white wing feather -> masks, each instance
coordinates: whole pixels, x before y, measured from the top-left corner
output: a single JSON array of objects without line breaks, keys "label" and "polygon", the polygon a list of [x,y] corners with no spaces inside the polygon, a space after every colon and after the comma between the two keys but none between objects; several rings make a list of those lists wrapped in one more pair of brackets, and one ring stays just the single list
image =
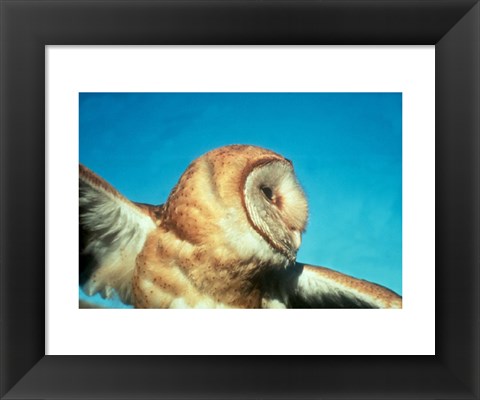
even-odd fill
[{"label": "white wing feather", "polygon": [[123,302],[131,304],[131,287],[136,258],[143,247],[148,234],[156,227],[152,219],[142,208],[126,199],[104,180],[84,166],[80,165],[79,174],[80,237],[81,265],[84,275],[81,279],[85,292],[90,295],[100,292],[103,297],[111,297],[115,291]]},{"label": "white wing feather", "polygon": [[325,268],[312,266],[297,263],[293,266],[288,267],[279,275],[277,281],[271,285],[268,292],[270,300],[267,304],[274,304],[279,301],[289,308],[402,308],[402,298],[394,292],[382,286]]}]

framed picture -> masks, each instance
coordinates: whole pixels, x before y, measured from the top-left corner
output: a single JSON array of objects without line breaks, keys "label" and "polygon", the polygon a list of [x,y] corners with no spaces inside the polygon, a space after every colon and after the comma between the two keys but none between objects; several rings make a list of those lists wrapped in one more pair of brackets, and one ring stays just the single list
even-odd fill
[{"label": "framed picture", "polygon": [[[479,19],[480,7],[477,1],[415,2],[296,3],[204,2],[179,3],[149,2],[58,2],[38,1],[34,3],[2,2],[2,166],[1,170],[2,366],[2,398],[117,398],[121,397],[150,398],[313,398],[322,397],[365,398],[478,398],[478,315],[479,163]],[[51,76],[49,49],[82,45],[159,45],[169,49],[173,45],[220,45],[225,50],[243,45],[261,45],[259,54],[268,54],[269,46],[282,44],[302,48],[307,45],[435,45],[435,140],[429,147],[435,150],[435,199],[427,213],[435,211],[434,230],[415,241],[427,247],[435,233],[435,269],[425,274],[414,292],[422,294],[428,303],[412,302],[401,310],[384,311],[406,313],[415,308],[426,311],[405,335],[395,336],[395,321],[380,325],[382,340],[402,350],[434,339],[423,332],[424,315],[435,321],[434,352],[362,353],[354,350],[373,336],[364,334],[367,317],[346,316],[356,322],[338,330],[348,351],[323,351],[307,358],[309,344],[316,340],[315,330],[344,323],[335,318],[323,325],[317,314],[313,323],[305,325],[308,314],[282,325],[281,314],[268,330],[260,319],[254,323],[243,315],[221,328],[222,342],[227,344],[223,352],[210,351],[216,339],[208,319],[196,319],[178,336],[176,329],[147,331],[136,318],[109,325],[83,324],[86,330],[56,331],[49,322],[58,318],[46,305],[63,301],[56,295],[78,278],[60,270],[51,281],[53,259],[64,251],[63,244],[51,241],[49,213],[65,210],[47,189],[54,171],[59,171],[46,134],[63,115],[52,115],[45,107],[53,79],[72,70],[59,69]],[[145,338],[163,341],[162,348],[183,345],[188,350],[167,352],[150,351],[130,352],[117,347],[99,352],[93,345],[95,341],[105,346],[117,340],[128,324],[133,341],[149,343]],[[46,352],[46,348],[62,340],[69,343],[71,351]],[[65,173],[78,161],[65,146]],[[110,310],[76,310],[103,320]],[[418,175],[432,167],[432,160],[425,156],[424,165],[416,165]],[[249,352],[248,348],[255,341],[266,346],[263,351]],[[424,304],[433,304],[432,284],[436,290],[434,312]],[[85,68],[102,71],[102,64],[86,64]],[[426,200],[420,188],[412,202]],[[429,101],[416,105],[428,115]],[[266,354],[302,354],[302,357],[270,356]],[[187,62],[184,76],[194,74]],[[402,356],[365,354],[429,354]],[[232,354],[263,354],[245,357],[227,355]],[[96,47],[96,52],[108,53],[108,48]],[[291,92],[322,92],[318,90],[295,90]],[[416,136],[428,137],[428,128]],[[63,326],[76,326],[64,318]],[[191,90],[198,94],[215,90]],[[284,90],[253,90],[264,93]],[[291,72],[301,75],[301,67]]]},{"label": "framed picture", "polygon": [[[434,47],[410,48],[272,47],[160,46],[146,49],[102,47],[101,53],[95,48],[47,47],[47,61],[48,179],[48,264],[49,310],[47,347],[50,354],[143,354],[147,355],[278,354],[358,354],[419,355],[434,354],[434,282],[424,277],[434,273],[434,142]],[[147,280],[146,305],[130,299],[131,293],[118,286],[106,294],[101,275],[114,265],[113,278],[137,279],[116,269],[125,266],[106,257],[105,269],[87,263],[101,259],[95,254],[82,254],[80,291],[81,311],[77,305],[77,289],[62,283],[76,281],[77,267],[64,269],[62,261],[77,253],[78,157],[81,163],[81,217],[90,210],[89,198],[97,199],[95,180],[142,206],[137,210],[181,209],[172,215],[166,232],[163,217],[156,219],[155,241],[163,242],[196,232],[197,239],[183,236],[181,251],[169,249],[179,267],[170,280],[170,270],[160,273],[162,266],[155,267],[155,276]],[[259,153],[264,157],[272,151],[290,160],[308,201],[308,226],[295,259],[299,262],[285,267],[283,256],[262,266],[262,259],[249,264],[249,229],[238,234],[235,227],[252,226],[245,218],[217,230],[201,217],[209,213],[212,223],[243,215],[235,174],[243,174],[242,160]],[[387,295],[383,310],[355,310],[371,306],[349,294],[315,295],[315,277],[304,283],[303,274],[329,271],[306,265],[329,267],[353,276],[384,286],[370,286]],[[230,274],[254,268],[256,276],[234,275],[223,281],[224,269],[218,265],[213,276],[200,260],[184,268],[184,260],[196,260],[191,254],[218,254],[223,247],[235,261],[221,261]],[[228,288],[216,295],[218,306],[211,301],[209,286],[203,283],[200,300],[174,280],[184,272],[209,277],[213,287]],[[134,317],[136,329],[151,333],[170,325],[160,342],[151,337],[127,346],[132,333],[123,321]],[[318,330],[320,325],[335,327],[317,332],[315,344],[285,343],[278,330],[289,336]],[[156,207],[168,198],[173,187],[183,187],[186,203]],[[246,282],[260,290],[234,297],[228,287]],[[203,346],[180,339],[197,326],[200,318],[205,329],[196,333]],[[119,332],[113,337],[98,338],[87,326]],[[217,154],[222,151],[226,171],[202,154]],[[166,283],[181,295],[155,292],[156,283]],[[296,308],[293,312],[256,312],[255,307]],[[179,178],[195,157],[199,173]],[[352,328],[360,324],[367,326],[346,346]],[[192,313],[164,312],[163,308],[197,308]],[[91,214],[91,222],[104,225],[109,217]],[[78,334],[85,338],[81,345],[64,339]],[[271,296],[270,282],[278,282],[280,295]],[[297,195],[294,202],[284,201],[294,211],[302,201]],[[356,70],[337,74],[339,67],[357,65]],[[259,234],[253,248],[258,256],[263,237]],[[401,293],[404,285],[405,308],[392,291]],[[253,324],[264,333],[257,338],[248,328]],[[209,251],[210,232],[215,232],[215,248]],[[262,192],[258,207],[271,204]],[[175,73],[193,63],[197,68],[184,73]],[[235,349],[216,335],[238,342]],[[225,187],[220,178],[223,170],[229,178]],[[260,303],[257,293],[263,290],[266,305]],[[131,306],[153,310],[119,310]],[[301,68],[302,74],[290,76],[291,71]],[[125,254],[133,240],[129,239],[123,249]],[[226,161],[232,152],[236,154],[231,164]],[[230,238],[243,249],[238,253]],[[251,145],[255,147],[230,147],[234,144]],[[104,249],[93,242],[86,247]],[[158,264],[146,259],[145,266]],[[212,167],[202,170],[203,161]],[[102,314],[91,308],[103,307]],[[198,195],[190,197],[192,187]],[[139,69],[143,74],[128,74]],[[208,204],[201,203],[207,194]],[[302,294],[311,287],[308,297]]]}]

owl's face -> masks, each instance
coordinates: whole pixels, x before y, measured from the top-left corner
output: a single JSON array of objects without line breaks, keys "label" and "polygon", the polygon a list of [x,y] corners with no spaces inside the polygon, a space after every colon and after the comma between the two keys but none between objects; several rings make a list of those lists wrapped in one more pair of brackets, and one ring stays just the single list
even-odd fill
[{"label": "owl's face", "polygon": [[166,205],[166,219],[179,235],[191,242],[229,250],[239,256],[282,265],[288,265],[294,261],[308,217],[308,208],[306,198],[295,176],[292,163],[280,155],[265,149],[253,146],[234,145],[216,149],[195,160],[187,169],[170,195]]},{"label": "owl's face", "polygon": [[292,163],[285,159],[281,160],[275,159],[261,159],[246,170],[242,196],[244,210],[251,225],[271,247],[287,257],[289,261],[294,261],[301,242],[301,235],[305,228],[307,217],[307,204],[305,196],[294,175]]}]

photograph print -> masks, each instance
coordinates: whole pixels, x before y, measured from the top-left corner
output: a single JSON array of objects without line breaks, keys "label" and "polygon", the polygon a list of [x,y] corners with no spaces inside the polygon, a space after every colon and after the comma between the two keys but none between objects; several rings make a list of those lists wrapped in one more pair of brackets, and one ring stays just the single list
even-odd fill
[{"label": "photograph print", "polygon": [[79,93],[79,308],[402,308],[402,93],[185,93]]}]

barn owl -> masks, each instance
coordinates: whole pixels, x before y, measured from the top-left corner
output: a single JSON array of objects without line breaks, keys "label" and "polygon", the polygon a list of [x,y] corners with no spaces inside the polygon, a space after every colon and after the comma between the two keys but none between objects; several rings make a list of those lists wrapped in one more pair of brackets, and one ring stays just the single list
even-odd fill
[{"label": "barn owl", "polygon": [[107,182],[83,165],[79,166],[81,274],[81,283],[88,295],[99,292],[106,298],[116,293],[122,301],[137,308],[401,308],[401,297],[384,287],[325,268],[301,264],[295,259],[308,218],[308,209],[306,197],[294,173],[292,162],[277,153],[260,147],[245,145],[232,145],[212,150],[191,163],[181,177],[164,204],[158,206],[132,202],[123,196]]}]

